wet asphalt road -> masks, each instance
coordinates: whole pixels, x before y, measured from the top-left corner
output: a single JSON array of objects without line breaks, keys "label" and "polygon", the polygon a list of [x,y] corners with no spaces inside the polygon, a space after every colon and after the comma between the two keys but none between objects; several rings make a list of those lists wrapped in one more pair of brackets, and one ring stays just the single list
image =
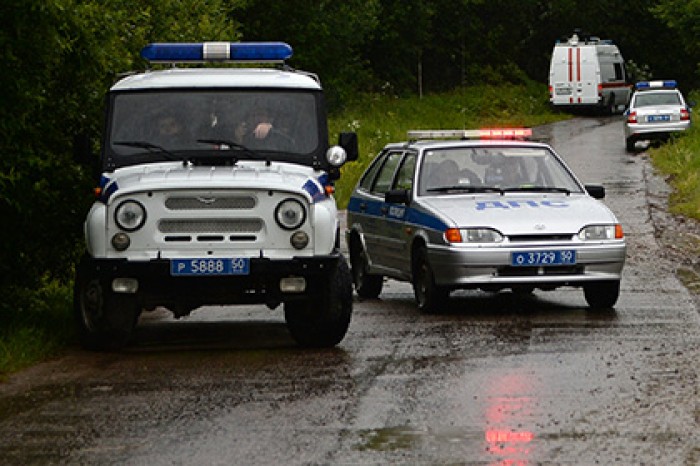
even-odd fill
[{"label": "wet asphalt road", "polygon": [[0,457],[3,464],[390,464],[700,464],[700,420],[698,368],[700,357],[700,318],[693,298],[675,277],[675,265],[655,241],[656,219],[663,215],[665,184],[654,175],[645,154],[625,154],[620,117],[578,119],[538,130],[562,154],[584,182],[605,184],[608,204],[622,221],[628,238],[628,256],[620,299],[614,311],[590,313],[580,290],[565,289],[517,299],[509,293],[460,292],[453,295],[449,308],[436,315],[420,315],[415,308],[410,285],[388,281],[380,300],[356,302],[352,325],[344,341],[334,350],[311,351],[296,349],[284,326],[282,312],[259,307],[203,309],[177,322],[157,314],[141,321],[134,346],[119,354],[92,354],[74,348],[63,357],[22,372],[0,386]]}]

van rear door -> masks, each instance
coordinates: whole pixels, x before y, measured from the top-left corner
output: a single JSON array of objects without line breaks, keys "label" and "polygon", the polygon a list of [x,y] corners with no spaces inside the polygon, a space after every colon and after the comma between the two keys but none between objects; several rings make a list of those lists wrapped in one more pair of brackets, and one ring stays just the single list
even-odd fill
[{"label": "van rear door", "polygon": [[598,85],[600,80],[598,59],[593,46],[576,46],[562,45],[555,47],[550,68],[550,102],[555,105],[589,105],[598,103]]}]

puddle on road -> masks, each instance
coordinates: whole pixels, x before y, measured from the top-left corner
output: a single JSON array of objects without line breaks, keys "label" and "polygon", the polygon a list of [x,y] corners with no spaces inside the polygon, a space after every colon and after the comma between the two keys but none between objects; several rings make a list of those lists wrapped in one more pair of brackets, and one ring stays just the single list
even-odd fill
[{"label": "puddle on road", "polygon": [[422,449],[423,444],[435,444],[434,449],[441,449],[457,446],[466,447],[473,452],[478,451],[483,451],[490,461],[498,460],[506,464],[522,464],[527,461],[531,451],[531,443],[535,438],[535,433],[528,431],[524,431],[504,429],[491,429],[484,431],[477,431],[468,428],[452,427],[423,429],[399,426],[362,431],[360,436],[363,442],[356,448],[360,451],[386,452],[407,451],[416,451]]}]

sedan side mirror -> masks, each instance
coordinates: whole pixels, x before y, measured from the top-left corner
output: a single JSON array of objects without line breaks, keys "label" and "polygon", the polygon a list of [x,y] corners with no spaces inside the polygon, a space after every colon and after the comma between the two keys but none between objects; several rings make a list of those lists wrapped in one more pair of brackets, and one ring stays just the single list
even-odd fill
[{"label": "sedan side mirror", "polygon": [[604,186],[600,185],[585,185],[585,188],[589,195],[596,199],[601,199],[605,198],[605,190]]}]

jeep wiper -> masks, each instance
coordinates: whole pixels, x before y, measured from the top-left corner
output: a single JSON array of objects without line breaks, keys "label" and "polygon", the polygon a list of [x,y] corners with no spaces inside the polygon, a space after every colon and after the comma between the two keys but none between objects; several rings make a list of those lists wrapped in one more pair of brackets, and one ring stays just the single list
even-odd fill
[{"label": "jeep wiper", "polygon": [[112,143],[115,145],[125,146],[145,149],[152,153],[160,153],[166,156],[167,160],[181,161],[182,159],[168,150],[161,146],[145,141],[118,141]]},{"label": "jeep wiper", "polygon": [[[261,159],[262,157],[257,153],[245,146],[236,142],[226,139],[197,139],[197,143],[209,144],[213,144],[221,146],[228,146],[228,148],[245,153],[253,159]],[[266,157],[265,160],[269,163]]]},{"label": "jeep wiper", "polygon": [[452,186],[444,186],[432,188],[427,189],[427,192],[444,192],[457,191],[462,192],[473,193],[496,192],[501,193],[504,191],[501,189],[496,187],[484,186],[473,186],[456,185]]},{"label": "jeep wiper", "polygon": [[537,186],[531,185],[527,185],[525,186],[504,188],[503,191],[508,192],[558,192],[567,194],[567,195],[571,193],[570,189],[558,187]]}]

